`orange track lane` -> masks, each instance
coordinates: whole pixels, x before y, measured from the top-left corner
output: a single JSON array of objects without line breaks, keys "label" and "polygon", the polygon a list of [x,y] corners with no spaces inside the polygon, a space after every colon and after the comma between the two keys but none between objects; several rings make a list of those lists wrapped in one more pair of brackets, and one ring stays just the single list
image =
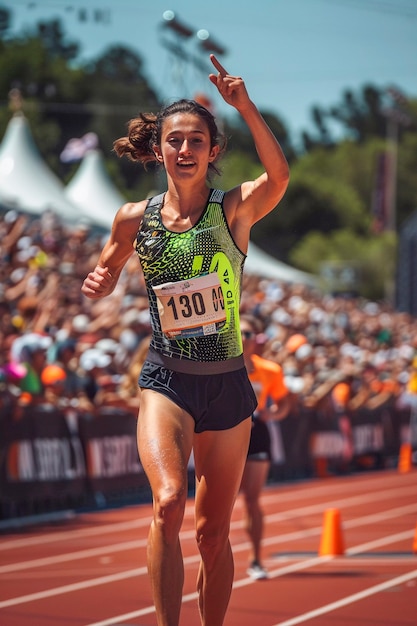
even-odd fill
[{"label": "orange track lane", "polygon": [[[242,525],[242,505],[239,497],[234,511],[231,533],[235,562],[235,581],[232,597],[224,626],[293,626],[306,623],[311,626],[417,626],[417,555],[413,553],[417,522],[417,473],[414,469],[406,474],[391,470],[345,477],[336,477],[268,487],[263,493],[262,502],[265,515],[264,561],[269,571],[269,580],[253,582],[246,575],[248,544]],[[121,509],[70,516],[62,522],[28,528],[0,535],[0,623],[4,626],[157,626],[146,569],[146,541],[151,515],[150,505],[139,505]],[[195,588],[199,559],[194,539],[193,520],[193,503],[189,500],[181,536],[185,565],[185,578],[181,626],[199,625]],[[338,508],[341,518],[340,532],[344,545],[344,553],[338,557],[318,556],[325,510]]]}]

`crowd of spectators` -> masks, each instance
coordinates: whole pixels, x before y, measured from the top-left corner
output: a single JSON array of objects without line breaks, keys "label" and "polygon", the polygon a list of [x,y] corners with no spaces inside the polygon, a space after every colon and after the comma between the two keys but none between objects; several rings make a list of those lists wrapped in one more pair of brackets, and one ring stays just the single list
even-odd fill
[{"label": "crowd of spectators", "polygon": [[[83,278],[95,264],[106,234],[85,226],[67,227],[50,211],[38,217],[27,216],[10,209],[0,216],[0,266],[1,278],[0,305],[0,381],[1,393],[0,408],[14,410],[32,403],[47,402],[91,412],[104,405],[119,406],[136,414],[139,402],[137,379],[149,341],[150,325],[145,288],[135,255],[128,261],[114,294],[102,300],[92,301],[82,296],[80,289]],[[242,297],[242,312],[256,316],[263,328],[257,337],[258,354],[281,363],[286,383],[297,406],[315,407],[329,396],[336,405],[354,408],[362,406],[376,407],[389,401],[401,406],[415,405],[417,397],[417,320],[407,313],[397,312],[388,304],[367,301],[361,298],[324,294],[318,288],[245,274]]]}]

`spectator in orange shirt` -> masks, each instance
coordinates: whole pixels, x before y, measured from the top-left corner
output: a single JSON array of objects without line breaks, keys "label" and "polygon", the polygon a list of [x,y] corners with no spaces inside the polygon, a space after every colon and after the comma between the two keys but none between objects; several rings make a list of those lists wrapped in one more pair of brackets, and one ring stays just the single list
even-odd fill
[{"label": "spectator in orange shirt", "polygon": [[241,485],[241,490],[244,496],[245,516],[245,527],[251,542],[250,562],[247,572],[251,578],[258,580],[267,578],[267,570],[262,566],[261,557],[261,542],[263,534],[264,520],[263,512],[260,505],[260,495],[268,476],[271,460],[271,444],[267,421],[284,419],[288,414],[290,406],[288,389],[285,384],[282,368],[275,362],[263,358],[256,353],[256,337],[260,331],[258,320],[250,315],[241,315],[240,326],[242,336],[245,365],[258,401],[257,409],[253,415],[250,443]]}]

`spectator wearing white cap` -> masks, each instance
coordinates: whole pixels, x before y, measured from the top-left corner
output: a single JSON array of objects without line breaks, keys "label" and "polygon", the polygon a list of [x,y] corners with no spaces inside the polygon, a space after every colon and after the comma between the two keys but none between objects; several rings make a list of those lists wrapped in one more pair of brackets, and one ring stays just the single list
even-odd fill
[{"label": "spectator wearing white cap", "polygon": [[112,359],[109,355],[96,348],[89,348],[81,356],[79,362],[80,366],[84,373],[83,382],[83,390],[93,404],[99,388],[98,377],[106,373],[106,369],[110,364]]}]

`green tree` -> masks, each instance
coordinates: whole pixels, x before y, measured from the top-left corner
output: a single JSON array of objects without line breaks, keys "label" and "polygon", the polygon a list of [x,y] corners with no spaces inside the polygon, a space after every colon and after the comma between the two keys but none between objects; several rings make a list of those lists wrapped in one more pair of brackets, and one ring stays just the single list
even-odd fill
[{"label": "green tree", "polygon": [[[232,114],[224,120],[224,133],[228,141],[228,150],[250,158],[254,161],[259,161],[252,137],[248,131],[246,125],[240,116],[236,114]],[[262,115],[281,145],[288,161],[293,163],[297,156],[291,137],[283,121],[273,113],[262,110]]]},{"label": "green tree", "polygon": [[[142,170],[125,160],[119,160],[112,153],[112,141],[126,132],[127,121],[141,110],[155,110],[159,108],[158,97],[145,76],[142,59],[134,52],[121,46],[111,47],[96,59],[84,65],[75,62],[80,51],[78,45],[67,40],[59,21],[41,23],[31,31],[5,41],[0,48],[0,99],[3,103],[0,112],[0,131],[3,135],[12,112],[6,105],[11,89],[18,89],[23,99],[23,110],[29,121],[35,140],[45,159],[60,177],[66,180],[73,174],[74,166],[60,164],[59,155],[69,140],[89,132],[97,132],[109,168],[123,193],[140,190],[144,178]],[[147,185],[155,187],[155,182],[150,181]]]},{"label": "green tree", "polygon": [[140,56],[131,49],[121,46],[112,46],[96,59],[91,62],[84,68],[88,77],[89,92],[86,100],[86,104],[92,113],[89,130],[95,132],[100,139],[100,144],[106,157],[117,161],[118,165],[113,165],[112,170],[116,167],[119,171],[118,183],[122,185],[122,190],[127,194],[139,192],[145,179],[149,187],[155,188],[158,179],[149,180],[149,174],[145,175],[141,168],[125,159],[117,159],[112,153],[112,147],[115,139],[125,134],[127,129],[127,122],[141,111],[157,111],[160,107],[158,96],[145,75],[143,62]]},{"label": "green tree", "polygon": [[[396,237],[393,232],[387,232],[378,237],[364,236],[358,236],[355,232],[345,229],[326,234],[317,231],[313,231],[307,235],[292,249],[289,259],[295,266],[306,271],[319,274],[326,263],[338,263],[340,267],[354,268],[359,277],[359,281],[356,285],[358,292],[369,299],[380,299],[385,296],[391,297],[392,284],[395,273],[397,249]],[[323,288],[328,287],[325,280],[323,280]],[[337,283],[332,289],[338,289]]]},{"label": "green tree", "polygon": [[[321,263],[332,261],[351,263],[356,258],[361,274],[361,293],[370,297],[381,297],[388,292],[387,286],[394,281],[396,235],[392,233],[375,235],[372,228],[373,222],[372,207],[378,157],[382,152],[391,148],[386,140],[373,137],[362,143],[349,140],[342,141],[331,149],[319,147],[302,156],[292,165],[290,184],[286,194],[277,211],[273,212],[253,228],[253,239],[258,245],[274,256],[303,270],[313,272],[319,271]],[[397,188],[397,225],[401,225],[417,208],[417,180],[413,173],[417,167],[417,134],[411,130],[404,133],[398,147]]]},{"label": "green tree", "polygon": [[329,108],[324,108],[317,105],[311,109],[312,116],[313,132],[304,131],[302,135],[304,150],[308,152],[319,146],[332,147],[337,143],[334,136],[335,127],[339,127],[343,135],[361,143],[372,137],[384,137],[386,133],[387,121],[384,112],[384,102],[386,98],[386,91],[371,85],[365,85],[357,94],[349,89],[344,91],[341,102]]},{"label": "green tree", "polygon": [[[46,160],[55,170],[59,170],[58,155],[68,139],[73,136],[78,126],[84,127],[88,125],[89,116],[79,104],[85,96],[87,87],[84,73],[79,69],[71,67],[70,62],[77,50],[76,44],[64,44],[64,36],[57,22],[52,22],[49,27],[43,23],[35,31],[7,41],[2,48],[0,56],[0,100],[4,103],[8,102],[10,91],[15,88],[21,93],[23,100],[23,110],[28,119],[37,144]],[[12,113],[4,106],[1,110],[0,125],[3,133]],[[76,114],[84,112],[84,117]]]},{"label": "green tree", "polygon": [[7,35],[7,31],[9,30],[11,19],[10,12],[7,8],[3,7],[0,7],[0,46],[2,45],[2,41],[5,37]]}]

